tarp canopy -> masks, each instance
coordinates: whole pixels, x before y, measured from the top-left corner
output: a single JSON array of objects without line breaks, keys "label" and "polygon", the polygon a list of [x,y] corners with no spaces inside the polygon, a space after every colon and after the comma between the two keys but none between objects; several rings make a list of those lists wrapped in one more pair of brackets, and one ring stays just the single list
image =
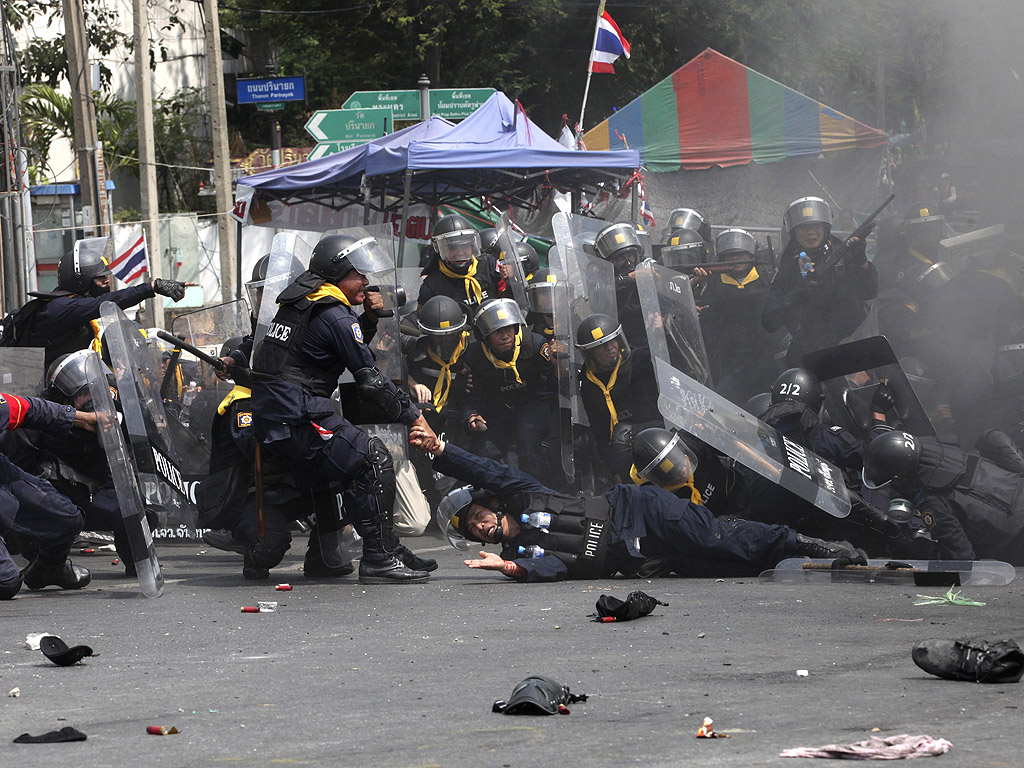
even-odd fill
[{"label": "tarp canopy", "polygon": [[609,150],[628,146],[641,152],[645,169],[654,172],[702,169],[760,163],[773,163],[792,158],[884,147],[888,140],[885,132],[870,127],[708,48],[584,135],[585,145],[592,150]]}]

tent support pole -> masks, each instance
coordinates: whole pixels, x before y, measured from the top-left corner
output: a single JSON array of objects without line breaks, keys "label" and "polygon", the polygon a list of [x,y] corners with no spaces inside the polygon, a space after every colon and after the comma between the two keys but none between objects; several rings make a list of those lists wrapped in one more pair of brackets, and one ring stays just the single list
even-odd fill
[{"label": "tent support pole", "polygon": [[364,183],[363,190],[363,225],[366,226],[370,224],[370,208],[372,193],[371,183],[364,175],[363,179]]},{"label": "tent support pole", "polygon": [[[242,291],[244,282],[242,271],[242,264],[243,252],[242,248],[243,230],[243,223],[236,220],[236,242],[235,265],[237,278],[235,282],[235,286],[236,300],[242,298]],[[226,276],[221,275],[222,285]]]},{"label": "tent support pole", "polygon": [[398,250],[396,254],[396,266],[402,266],[406,237],[408,217],[408,211],[410,205],[412,170],[407,168],[405,174],[401,225]]},{"label": "tent support pole", "polygon": [[638,192],[639,180],[635,180],[631,186],[631,220],[635,223],[639,223],[638,215],[639,213],[639,194]]}]

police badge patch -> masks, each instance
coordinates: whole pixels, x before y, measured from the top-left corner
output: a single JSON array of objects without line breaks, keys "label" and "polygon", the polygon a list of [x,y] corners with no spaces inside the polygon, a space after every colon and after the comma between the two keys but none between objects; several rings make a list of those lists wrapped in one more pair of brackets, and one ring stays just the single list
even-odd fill
[{"label": "police badge patch", "polygon": [[240,429],[248,428],[252,426],[253,420],[252,412],[237,412],[237,427]]},{"label": "police badge patch", "polygon": [[364,338],[363,333],[361,327],[358,322],[354,322],[351,327],[353,335],[357,342],[364,343]]}]

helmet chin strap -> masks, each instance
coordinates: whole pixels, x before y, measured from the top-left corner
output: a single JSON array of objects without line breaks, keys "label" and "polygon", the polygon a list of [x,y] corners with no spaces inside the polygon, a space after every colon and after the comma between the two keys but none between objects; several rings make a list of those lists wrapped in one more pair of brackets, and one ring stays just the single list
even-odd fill
[{"label": "helmet chin strap", "polygon": [[111,285],[101,286],[93,282],[89,289],[89,295],[93,297],[99,297],[110,293],[111,289]]}]

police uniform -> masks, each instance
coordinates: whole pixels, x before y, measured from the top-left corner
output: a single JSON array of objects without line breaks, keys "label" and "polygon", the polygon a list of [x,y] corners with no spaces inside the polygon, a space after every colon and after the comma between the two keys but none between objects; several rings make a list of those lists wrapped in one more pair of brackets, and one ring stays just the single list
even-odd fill
[{"label": "police uniform", "polygon": [[[354,373],[366,410],[379,409],[375,423],[413,423],[420,413],[409,397],[375,369],[373,356],[367,344],[374,334],[375,322],[367,314],[357,315],[340,289],[312,272],[304,272],[277,298],[280,308],[256,352],[253,369],[253,407],[257,436],[269,452],[285,462],[300,487],[310,487],[310,499],[317,518],[306,563],[318,545],[321,561],[331,568],[340,549],[340,527],[334,494],[343,489],[346,515],[363,539],[363,566],[393,562],[396,553],[404,551],[390,527],[396,486],[393,465],[384,444],[336,413],[331,396],[341,375],[347,370]],[[283,554],[279,547],[265,547],[264,567],[273,567]]]},{"label": "police uniform", "polygon": [[[66,559],[75,538],[82,529],[84,520],[82,511],[69,499],[56,491],[50,483],[29,474],[14,464],[6,455],[0,454],[0,599],[10,599],[20,588],[23,576],[31,589],[62,581],[65,588],[81,588],[89,582],[88,570],[70,564]],[[46,431],[56,435],[66,435],[75,418],[75,410],[69,406],[63,406],[38,398],[26,398],[9,394],[0,394],[0,430],[13,430],[22,427]],[[37,546],[37,554],[22,574],[7,549],[6,537],[13,535],[19,542],[27,540]]]},{"label": "police uniform", "polygon": [[[434,462],[435,470],[495,493],[509,515],[549,510],[553,519],[549,534],[523,525],[521,534],[503,544],[502,558],[514,561],[526,571],[525,581],[552,581],[570,578],[600,578],[617,573],[634,574],[651,558],[667,558],[678,575],[697,578],[752,576],[772,567],[797,549],[796,533],[787,527],[739,520],[719,520],[708,510],[654,486],[618,485],[600,496],[582,499],[561,496],[523,472],[448,444]],[[543,557],[524,557],[518,548],[536,545],[546,549]]]},{"label": "police uniform", "polygon": [[436,271],[429,271],[420,284],[417,302],[421,307],[432,297],[438,295],[448,296],[467,308],[470,315],[486,300],[498,298],[501,294],[501,286],[502,280],[498,263],[494,256],[484,253],[472,259],[465,273],[457,272],[442,260],[437,260]]}]

